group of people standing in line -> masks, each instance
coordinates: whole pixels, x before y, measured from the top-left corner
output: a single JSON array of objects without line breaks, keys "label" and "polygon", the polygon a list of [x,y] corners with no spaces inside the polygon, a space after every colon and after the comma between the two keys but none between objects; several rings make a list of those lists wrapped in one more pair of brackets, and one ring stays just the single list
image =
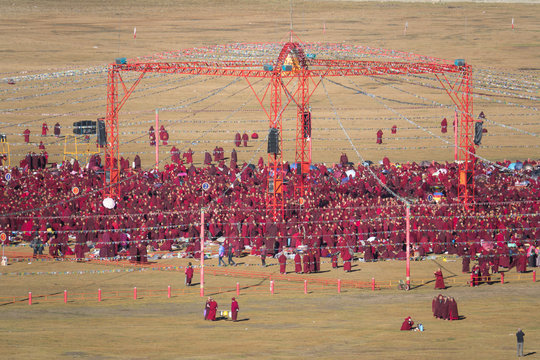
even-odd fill
[{"label": "group of people standing in line", "polygon": [[433,316],[438,319],[449,320],[459,320],[459,315],[457,303],[453,297],[447,297],[440,294],[434,297],[432,301],[432,308]]}]

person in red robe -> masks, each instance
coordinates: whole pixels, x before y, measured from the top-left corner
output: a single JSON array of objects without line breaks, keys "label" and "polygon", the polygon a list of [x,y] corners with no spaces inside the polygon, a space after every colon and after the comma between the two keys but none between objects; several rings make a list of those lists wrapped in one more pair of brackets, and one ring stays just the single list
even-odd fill
[{"label": "person in red robe", "polygon": [[448,125],[447,120],[448,119],[444,118],[443,119],[441,122],[441,133],[447,133],[447,127]]},{"label": "person in red robe", "polygon": [[338,254],[337,252],[333,252],[331,256],[332,268],[338,268]]},{"label": "person in red robe", "polygon": [[412,317],[407,317],[403,322],[400,330],[404,331],[411,330],[414,324],[414,321],[410,318]]},{"label": "person in red robe", "polygon": [[40,141],[40,143],[38,147],[40,150],[44,150],[45,148],[45,147],[42,141]]},{"label": "person in red robe", "polygon": [[298,251],[295,254],[294,263],[295,261],[295,273],[299,274],[302,273],[302,264],[300,255]]},{"label": "person in red robe", "polygon": [[457,303],[454,298],[450,297],[449,300],[449,305],[448,310],[449,308],[449,315],[448,313],[449,320],[459,320],[459,314],[458,310]]},{"label": "person in red robe", "polygon": [[168,145],[169,135],[167,131],[165,130],[164,126],[161,126],[160,131],[160,140],[161,140],[163,145]]},{"label": "person in red robe", "polygon": [[306,274],[310,273],[310,266],[309,261],[310,263],[310,258],[307,252],[306,251],[303,255],[303,270],[304,274]]},{"label": "person in red robe", "polygon": [[239,306],[237,301],[236,301],[235,297],[232,298],[231,307],[231,317],[233,322],[237,322],[237,318],[239,310]]},{"label": "person in red robe", "polygon": [[236,132],[235,137],[234,143],[236,147],[240,147],[241,143],[241,134]]},{"label": "person in red robe", "polygon": [[283,252],[282,252],[278,259],[279,264],[280,268],[280,274],[286,274],[286,261],[287,259]]},{"label": "person in red robe", "polygon": [[188,264],[188,265],[185,270],[185,284],[186,286],[190,286],[193,284],[191,284],[193,276],[194,270],[190,261]]},{"label": "person in red robe", "polygon": [[248,144],[249,136],[248,137],[247,133],[245,133],[242,135],[243,145],[245,147],[249,146],[246,144]]},{"label": "person in red robe", "polygon": [[59,123],[57,122],[54,127],[54,135],[57,137],[59,137],[61,133],[61,127]]},{"label": "person in red robe", "polygon": [[193,152],[190,147],[188,150],[188,151],[183,153],[183,158],[187,159],[186,160],[186,163],[191,164],[193,163]]},{"label": "person in red robe", "polygon": [[351,272],[351,262],[352,258],[349,248],[344,248],[341,254],[343,262],[343,268],[345,272]]},{"label": "person in red robe", "polygon": [[155,131],[152,125],[149,130],[149,134],[150,146],[155,146],[156,144],[156,136]]},{"label": "person in red robe", "polygon": [[216,315],[218,307],[218,303],[212,298],[210,298],[208,320],[215,321],[216,321]]},{"label": "person in red robe", "polygon": [[44,122],[42,125],[42,132],[41,136],[46,136],[48,131],[48,127],[46,123]]},{"label": "person in red robe", "polygon": [[30,131],[31,130],[27,129],[23,132],[24,137],[24,141],[25,143],[29,143]]},{"label": "person in red robe", "polygon": [[377,138],[376,143],[378,144],[382,144],[382,140],[383,132],[380,128],[377,132]]},{"label": "person in red robe", "polygon": [[346,153],[342,153],[340,157],[340,164],[343,166],[347,165],[349,161],[347,156]]},{"label": "person in red robe", "polygon": [[391,133],[394,134],[398,133],[397,132],[397,126],[395,125],[393,125],[391,129]]},{"label": "person in red robe", "polygon": [[435,284],[435,289],[444,289],[447,287],[445,287],[443,275],[441,269],[439,268],[434,274],[436,279]]},{"label": "person in red robe", "polygon": [[212,160],[211,156],[209,152],[205,152],[204,163],[206,165],[211,165],[212,161]]},{"label": "person in red robe", "polygon": [[469,273],[470,269],[470,257],[466,255],[462,257],[462,272],[465,273]]}]

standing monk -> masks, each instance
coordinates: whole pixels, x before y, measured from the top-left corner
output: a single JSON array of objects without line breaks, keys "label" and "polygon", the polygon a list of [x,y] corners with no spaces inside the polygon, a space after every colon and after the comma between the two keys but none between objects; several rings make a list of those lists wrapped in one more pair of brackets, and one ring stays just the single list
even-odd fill
[{"label": "standing monk", "polygon": [[187,268],[186,266],[185,273],[185,285],[187,286],[191,286],[191,284],[193,276],[194,271],[191,263],[190,261]]},{"label": "standing monk", "polygon": [[443,119],[441,122],[441,133],[447,133],[447,120],[448,119],[444,118]]},{"label": "standing monk", "polygon": [[212,321],[215,321],[216,319],[216,315],[218,307],[218,303],[212,298],[210,298],[209,308],[209,312],[208,319]]},{"label": "standing monk", "polygon": [[54,127],[54,134],[57,138],[58,137],[60,136],[61,128],[59,123],[57,122]]},{"label": "standing monk", "polygon": [[377,132],[377,138],[376,143],[378,144],[382,144],[382,140],[383,132],[380,128]]},{"label": "standing monk", "polygon": [[245,133],[242,135],[243,145],[245,147],[249,146],[246,144],[248,144],[249,136],[248,137],[247,133]]},{"label": "standing monk", "polygon": [[302,273],[302,267],[301,258],[299,252],[297,251],[295,255],[294,261],[295,263],[295,272],[298,273]]},{"label": "standing monk", "polygon": [[42,125],[42,135],[40,136],[46,136],[48,131],[48,127],[46,123],[44,122]]},{"label": "standing monk", "polygon": [[435,287],[435,289],[444,289],[447,287],[445,287],[443,275],[441,269],[439,268],[434,274],[436,278]]},{"label": "standing monk", "polygon": [[391,129],[391,133],[394,134],[398,133],[397,132],[397,125],[393,125]]},{"label": "standing monk", "polygon": [[283,252],[282,252],[278,259],[278,260],[280,267],[280,274],[286,274],[286,261],[287,259]]},{"label": "standing monk", "polygon": [[231,306],[231,314],[232,320],[233,322],[237,322],[237,318],[239,310],[239,307],[237,302],[233,296]]},{"label": "standing monk", "polygon": [[27,129],[23,132],[24,138],[25,143],[29,143],[30,130],[28,129]]},{"label": "standing monk", "polygon": [[241,137],[240,133],[236,133],[235,136],[235,140],[234,142],[236,147],[240,147],[241,143]]}]

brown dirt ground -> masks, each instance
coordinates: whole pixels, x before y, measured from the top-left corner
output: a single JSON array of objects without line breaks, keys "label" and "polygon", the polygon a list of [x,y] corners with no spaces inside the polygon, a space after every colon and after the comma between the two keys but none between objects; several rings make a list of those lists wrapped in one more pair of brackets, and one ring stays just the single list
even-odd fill
[{"label": "brown dirt ground", "polygon": [[[410,358],[465,359],[507,359],[514,356],[516,327],[522,327],[527,335],[525,349],[531,359],[538,356],[538,283],[514,282],[471,289],[457,284],[444,292],[457,298],[464,320],[451,323],[432,319],[430,312],[431,298],[437,293],[430,284],[406,293],[392,289],[378,291],[347,289],[339,296],[332,287],[304,295],[301,283],[290,289],[276,280],[276,296],[269,295],[267,280],[207,275],[207,284],[223,309],[232,294],[218,291],[233,288],[237,281],[249,289],[261,289],[261,293],[247,291],[239,297],[242,323],[222,322],[208,323],[201,320],[203,303],[196,288],[182,297],[174,292],[182,288],[182,275],[176,272],[147,271],[76,275],[0,276],[0,297],[23,296],[30,290],[39,295],[60,293],[54,301],[37,298],[35,306],[5,302],[0,307],[0,357],[12,359],[28,358],[137,359],[309,358],[394,359]],[[245,41],[272,42],[286,40],[289,27],[289,3],[281,1],[114,1],[57,2],[1,1],[0,8],[1,77],[6,79],[27,72],[31,74],[104,65],[119,56],[135,57],[168,50]],[[304,1],[295,3],[294,28],[304,41],[342,42],[403,50],[447,59],[464,58],[477,69],[488,69],[537,82],[537,60],[540,56],[538,4],[386,3]],[[1,130],[16,142],[26,125],[37,135],[44,120],[51,126],[58,120],[66,129],[73,122],[101,117],[105,110],[105,78],[83,77],[81,83],[47,82],[21,83],[23,91],[2,98],[2,109],[23,108],[1,114]],[[411,127],[371,101],[359,100],[337,87],[328,89],[333,100],[340,99],[340,116],[366,159],[378,160],[387,154],[391,160],[452,160],[452,150],[432,148],[443,145],[439,140],[423,139],[425,149],[402,149],[415,140],[390,139],[383,147],[374,148],[374,131],[365,128]],[[187,141],[203,134],[210,140],[231,140],[238,127],[264,132],[268,124],[253,99],[236,120],[211,131],[203,124],[225,118],[245,100],[228,98],[242,83],[226,94],[207,110],[198,113],[166,112],[161,115],[171,134],[171,143],[187,147]],[[123,130],[122,142],[143,135],[153,120],[153,108],[178,104],[180,98],[209,93],[227,82],[217,81],[211,84],[197,82],[186,89],[146,95],[128,103],[121,121],[140,123]],[[358,161],[341,132],[328,129],[338,127],[322,89],[312,103],[321,138],[314,148],[314,162],[335,162],[343,148],[353,161]],[[480,153],[491,159],[539,157],[537,138],[492,125]],[[537,112],[529,108],[504,105],[496,101],[510,101],[530,107],[535,102],[495,96],[492,100],[475,99],[475,114],[482,110],[499,122],[538,134],[539,125]],[[324,278],[397,280],[403,277],[404,263],[359,264],[350,275],[337,270],[313,276]],[[10,265],[4,272],[60,271],[113,269],[117,266],[55,262],[27,262]],[[415,119],[424,126],[438,126],[441,117],[452,117],[452,110],[390,105],[407,116],[433,116],[427,120]],[[141,289],[141,300],[107,299],[99,304],[95,299],[96,289],[130,291],[134,285]],[[412,102],[420,101],[364,79],[354,81],[362,88],[379,95]],[[429,261],[413,264],[413,279],[429,279],[438,264]],[[443,94],[398,83],[394,85],[435,101],[450,103]],[[401,322],[408,314],[425,325],[426,332],[399,332]],[[143,152],[143,165],[151,163],[153,154],[146,144],[123,145],[121,152]],[[92,293],[93,298],[62,303],[61,294],[65,288],[71,293]],[[145,289],[165,290],[167,285],[173,285],[173,299],[145,296]],[[60,159],[64,149],[48,137],[45,142],[53,160]],[[183,84],[176,79],[165,87],[159,77],[140,86],[170,88]],[[37,148],[34,137],[32,146],[12,145],[12,152],[19,156]],[[251,159],[261,142],[252,142],[253,147],[239,152],[240,159]],[[427,135],[414,129],[400,131],[399,136],[416,138]],[[195,151],[213,150],[214,142],[192,146]],[[459,275],[459,263],[438,263]],[[68,92],[39,97],[33,95],[65,88]],[[284,135],[293,138],[294,121],[283,123],[290,131]],[[294,150],[291,142],[285,155],[290,159]],[[510,30],[510,18],[516,18],[516,30]],[[170,265],[183,265],[185,260],[173,260]],[[403,36],[404,21],[409,23],[407,35]],[[97,87],[78,91],[69,90],[93,85]],[[361,124],[345,117],[362,117]],[[133,26],[137,27],[137,40],[132,39]],[[2,82],[0,90],[14,89]],[[29,96],[23,101],[5,98]],[[233,144],[223,143],[228,154]],[[275,265],[263,271],[276,272]],[[328,31],[322,35],[323,21]]]}]

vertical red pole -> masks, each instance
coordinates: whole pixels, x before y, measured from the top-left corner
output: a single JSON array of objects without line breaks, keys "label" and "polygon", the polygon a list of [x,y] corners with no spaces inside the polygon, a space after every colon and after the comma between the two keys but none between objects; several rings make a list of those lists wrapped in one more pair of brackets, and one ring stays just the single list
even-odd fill
[{"label": "vertical red pole", "polygon": [[534,270],[533,273],[533,282],[536,282],[536,270]]},{"label": "vertical red pole", "polygon": [[32,292],[29,292],[28,299],[28,305],[32,305]]},{"label": "vertical red pole", "polygon": [[375,278],[372,278],[371,284],[371,288],[373,292],[375,289]]},{"label": "vertical red pole", "polygon": [[137,289],[138,288],[134,287],[133,294],[133,299],[136,300],[137,298]]},{"label": "vertical red pole", "polygon": [[501,272],[501,284],[504,284],[504,274],[505,273]]},{"label": "vertical red pole", "polygon": [[406,211],[406,283],[408,288],[410,288],[410,209],[409,204],[407,204]]},{"label": "vertical red pole", "polygon": [[270,282],[270,290],[271,294],[274,294],[274,282],[272,279]]},{"label": "vertical red pole", "polygon": [[64,303],[67,303],[67,290],[64,290]]},{"label": "vertical red pole", "polygon": [[168,292],[167,295],[170,300],[171,296],[171,287],[169,284],[168,288]]},{"label": "vertical red pole", "polygon": [[201,261],[200,274],[200,297],[204,297],[204,209],[201,209],[201,229],[200,233],[201,249],[201,256],[200,263]]},{"label": "vertical red pole", "polygon": [[341,281],[339,278],[337,281],[337,289],[338,293],[341,293]]},{"label": "vertical red pole", "polygon": [[458,159],[458,112],[459,111],[455,110],[455,117],[454,124],[455,124],[453,128],[454,128],[454,132],[455,150],[455,159],[453,160],[457,161]]},{"label": "vertical red pole", "polygon": [[470,280],[470,287],[473,287],[473,273],[471,273]]},{"label": "vertical red pole", "polygon": [[155,166],[156,171],[158,171],[159,167],[159,143],[160,137],[158,136],[159,124],[159,118],[158,109],[156,109],[155,128],[155,136],[156,140],[155,153],[155,157],[156,161]]},{"label": "vertical red pole", "polygon": [[304,280],[304,294],[307,294],[307,280]]},{"label": "vertical red pole", "polygon": [[236,284],[236,296],[239,296],[240,294],[240,289],[238,281]]},{"label": "vertical red pole", "polygon": [[102,298],[102,296],[101,289],[98,289],[98,302],[101,302]]}]

